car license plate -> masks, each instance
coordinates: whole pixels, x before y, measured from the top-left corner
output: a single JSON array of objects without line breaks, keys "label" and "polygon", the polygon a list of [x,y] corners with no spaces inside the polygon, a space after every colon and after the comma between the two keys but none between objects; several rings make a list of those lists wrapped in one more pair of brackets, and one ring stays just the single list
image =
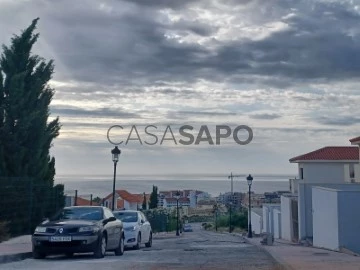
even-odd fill
[{"label": "car license plate", "polygon": [[72,236],[53,236],[49,238],[50,242],[70,242],[72,240],[71,237]]}]

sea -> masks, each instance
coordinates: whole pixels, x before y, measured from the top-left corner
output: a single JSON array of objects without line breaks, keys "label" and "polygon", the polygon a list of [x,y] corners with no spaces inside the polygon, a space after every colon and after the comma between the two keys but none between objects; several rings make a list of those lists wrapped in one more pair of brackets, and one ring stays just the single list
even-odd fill
[{"label": "sea", "polygon": [[[158,176],[154,175],[140,176],[116,176],[116,189],[124,189],[132,193],[151,193],[153,185],[157,186],[159,191],[176,190],[198,190],[206,192],[213,196],[218,196],[219,194],[231,191],[231,181],[227,175],[162,175]],[[64,184],[65,194],[70,195],[74,195],[76,189],[79,196],[90,196],[103,198],[112,192],[113,182],[113,176],[107,175],[90,176],[72,175],[65,175],[55,177],[55,184]],[[251,188],[253,192],[261,194],[265,192],[284,191],[289,191],[289,179],[294,177],[287,175],[252,175],[254,179]],[[246,179],[246,175],[238,175],[233,178],[233,192],[248,192],[248,185]]]}]

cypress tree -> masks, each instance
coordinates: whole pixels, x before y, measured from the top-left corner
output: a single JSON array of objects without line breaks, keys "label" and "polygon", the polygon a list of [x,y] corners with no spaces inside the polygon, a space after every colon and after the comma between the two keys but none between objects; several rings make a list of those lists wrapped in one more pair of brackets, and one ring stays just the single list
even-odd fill
[{"label": "cypress tree", "polygon": [[32,177],[41,181],[52,183],[55,175],[55,161],[54,157],[50,157],[49,152],[53,139],[59,135],[60,126],[58,118],[48,122],[49,114],[49,106],[55,91],[47,84],[52,77],[54,69],[54,65],[52,60],[47,62],[37,55],[32,55],[31,51],[40,34],[33,34],[39,19],[35,19],[27,29],[23,31],[20,36],[15,35],[11,40],[11,47],[3,46],[3,52],[0,59],[0,70],[1,76],[0,91],[0,100],[2,107],[0,116],[2,120],[1,127],[1,138],[3,170],[1,172],[2,176]]},{"label": "cypress tree", "polygon": [[[39,56],[31,53],[33,46],[39,38],[39,34],[34,32],[39,19],[37,17],[28,28],[22,31],[21,35],[13,35],[10,46],[3,45],[0,60],[0,176],[9,179],[13,179],[11,185],[15,186],[16,179],[31,179],[31,187],[23,196],[29,194],[30,199],[36,198],[39,199],[31,202],[36,214],[35,218],[29,218],[34,222],[50,212],[63,205],[63,186],[54,187],[55,165],[55,158],[49,155],[53,140],[59,135],[60,128],[59,117],[49,121],[50,113],[49,109],[54,93],[54,89],[50,87],[48,83],[52,77],[54,70],[53,60],[47,61]],[[55,198],[60,201],[54,202]]]},{"label": "cypress tree", "polygon": [[151,194],[150,196],[149,209],[152,209],[157,208],[158,204],[158,190],[157,186],[153,185],[153,189]]}]

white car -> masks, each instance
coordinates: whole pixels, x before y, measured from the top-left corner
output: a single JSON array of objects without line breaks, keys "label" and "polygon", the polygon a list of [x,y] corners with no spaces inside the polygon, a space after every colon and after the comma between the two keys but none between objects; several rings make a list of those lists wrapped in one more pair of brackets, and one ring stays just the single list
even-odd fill
[{"label": "white car", "polygon": [[113,213],[115,217],[123,222],[124,231],[125,235],[125,247],[131,247],[136,249],[140,249],[142,243],[147,247],[152,247],[152,231],[150,223],[147,220],[145,216],[142,212],[138,211],[130,210],[122,210],[120,211],[114,211]]}]

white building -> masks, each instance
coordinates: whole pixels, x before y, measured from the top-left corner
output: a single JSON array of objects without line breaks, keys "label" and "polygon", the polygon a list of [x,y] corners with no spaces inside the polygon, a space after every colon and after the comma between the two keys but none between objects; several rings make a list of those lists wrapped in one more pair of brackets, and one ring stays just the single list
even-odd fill
[{"label": "white building", "polygon": [[299,238],[298,233],[298,198],[297,194],[285,194],[281,196],[281,238],[285,240],[297,242]]},{"label": "white building", "polygon": [[313,246],[320,247],[340,251],[346,249],[360,254],[360,198],[360,184],[343,184],[341,185],[332,185],[332,187],[312,187],[312,200],[313,222]]},{"label": "white building", "polygon": [[281,238],[281,221],[280,204],[263,204],[263,217],[262,215],[263,227],[262,232],[265,233],[269,233],[273,234],[274,238]]},{"label": "white building", "polygon": [[[211,198],[210,194],[206,192],[195,190],[180,190],[180,198],[179,203],[181,199],[181,201],[183,206],[187,206],[192,208],[196,208],[197,206],[197,202],[203,200],[210,200]],[[173,207],[174,201],[176,204],[176,198],[175,200],[176,193],[179,191],[175,190],[171,190],[173,191],[163,191],[159,192],[159,199],[158,206],[161,207],[167,208],[168,207]]]},{"label": "white building", "polygon": [[[116,190],[115,193],[115,205],[114,209],[116,210],[120,210],[124,209],[129,210],[135,210],[142,209],[142,204],[144,200],[143,194],[132,194],[130,193],[126,190]],[[103,205],[111,209],[112,207],[112,197],[113,199],[112,193],[111,193],[103,199]],[[147,203],[146,207],[148,210],[148,207],[150,196],[149,194],[145,194]]]},{"label": "white building", "polygon": [[[359,155],[359,151],[358,147],[325,147],[312,152],[295,157],[289,160],[292,163],[298,163],[298,179],[290,180],[292,191],[293,192],[298,194],[298,226],[299,240],[313,237],[312,187],[317,186],[325,186],[339,184],[359,182],[360,174]],[[283,220],[290,220],[290,216],[286,215]]]},{"label": "white building", "polygon": [[[163,206],[164,208],[168,208],[177,207],[177,199],[175,198],[164,198]],[[189,207],[190,205],[190,200],[191,199],[182,197],[183,198],[179,198],[178,205],[180,207],[184,206]]]},{"label": "white building", "polygon": [[252,208],[251,211],[251,216],[252,230],[255,235],[259,235],[262,233],[263,227],[263,219],[262,221],[263,209],[261,208]]}]

